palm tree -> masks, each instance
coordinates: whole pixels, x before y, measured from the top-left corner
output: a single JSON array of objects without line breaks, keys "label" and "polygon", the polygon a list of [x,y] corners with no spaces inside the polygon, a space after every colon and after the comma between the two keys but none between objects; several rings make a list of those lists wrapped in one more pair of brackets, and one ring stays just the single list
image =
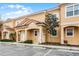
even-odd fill
[{"label": "palm tree", "polygon": [[[51,13],[46,12],[45,19],[45,26],[47,31],[51,34],[56,31],[56,29],[59,25],[59,23],[58,19],[55,15],[49,14]],[[50,35],[50,37],[51,37],[51,36]]]}]

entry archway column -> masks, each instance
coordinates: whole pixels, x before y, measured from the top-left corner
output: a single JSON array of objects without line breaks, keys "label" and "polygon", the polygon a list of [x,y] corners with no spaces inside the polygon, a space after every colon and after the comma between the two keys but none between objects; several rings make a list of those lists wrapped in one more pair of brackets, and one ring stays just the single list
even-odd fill
[{"label": "entry archway column", "polygon": [[27,30],[27,29],[25,29],[25,40],[28,40],[27,35],[28,37]]},{"label": "entry archway column", "polygon": [[4,35],[3,31],[1,32],[2,36],[1,38],[4,39]]},{"label": "entry archway column", "polygon": [[61,26],[61,44],[64,44],[64,28],[65,27]]},{"label": "entry archway column", "polygon": [[19,42],[18,38],[19,39],[18,37],[19,31],[16,31],[16,42]]},{"label": "entry archway column", "polygon": [[45,42],[45,38],[43,32],[43,27],[40,27],[39,32],[39,41],[40,43],[44,43]]}]

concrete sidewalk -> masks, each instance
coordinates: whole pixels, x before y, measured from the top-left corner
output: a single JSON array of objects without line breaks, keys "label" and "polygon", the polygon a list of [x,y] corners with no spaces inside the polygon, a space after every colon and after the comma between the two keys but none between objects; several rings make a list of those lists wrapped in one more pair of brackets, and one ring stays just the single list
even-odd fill
[{"label": "concrete sidewalk", "polygon": [[75,47],[65,46],[61,46],[49,45],[44,45],[32,44],[21,43],[11,42],[0,42],[0,44],[6,44],[11,45],[24,46],[28,46],[39,47],[53,49],[51,48],[56,49],[61,49],[68,50],[79,51],[79,47]]}]

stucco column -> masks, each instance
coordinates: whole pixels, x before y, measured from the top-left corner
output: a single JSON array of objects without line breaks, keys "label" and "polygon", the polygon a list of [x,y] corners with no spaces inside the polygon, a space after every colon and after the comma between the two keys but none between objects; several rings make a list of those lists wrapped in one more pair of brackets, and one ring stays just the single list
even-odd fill
[{"label": "stucco column", "polygon": [[10,39],[10,32],[8,32],[7,37],[7,39]]},{"label": "stucco column", "polygon": [[16,31],[16,42],[18,42],[18,31]]},{"label": "stucco column", "polygon": [[25,28],[25,40],[28,40],[27,35],[27,30]]},{"label": "stucco column", "polygon": [[61,25],[61,44],[64,44],[64,29]]},{"label": "stucco column", "polygon": [[39,36],[40,40],[39,38],[39,43],[44,43],[45,41],[45,39],[43,33],[43,28],[41,27],[39,31]]},{"label": "stucco column", "polygon": [[4,35],[3,31],[1,32],[2,36],[1,39],[5,39],[4,38],[3,34]]},{"label": "stucco column", "polygon": [[42,43],[42,28],[40,28],[39,31],[39,40],[38,38],[39,43]]}]

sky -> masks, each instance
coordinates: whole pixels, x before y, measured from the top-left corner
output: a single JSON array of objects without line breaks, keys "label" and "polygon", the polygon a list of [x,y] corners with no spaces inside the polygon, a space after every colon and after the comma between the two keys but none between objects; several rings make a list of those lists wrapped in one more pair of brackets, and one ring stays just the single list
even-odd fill
[{"label": "sky", "polygon": [[9,18],[13,18],[25,15],[29,14],[42,10],[56,7],[57,6],[59,5],[56,3],[0,3],[0,18],[4,20],[8,19]]}]

